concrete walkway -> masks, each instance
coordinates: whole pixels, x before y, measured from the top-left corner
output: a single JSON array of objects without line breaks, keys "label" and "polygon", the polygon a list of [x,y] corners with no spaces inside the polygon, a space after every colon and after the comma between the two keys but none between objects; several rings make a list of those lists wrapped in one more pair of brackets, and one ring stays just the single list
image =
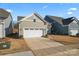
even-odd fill
[{"label": "concrete walkway", "polygon": [[3,55],[6,56],[34,56],[32,52],[30,51],[26,51],[22,52],[19,52],[11,54]]}]

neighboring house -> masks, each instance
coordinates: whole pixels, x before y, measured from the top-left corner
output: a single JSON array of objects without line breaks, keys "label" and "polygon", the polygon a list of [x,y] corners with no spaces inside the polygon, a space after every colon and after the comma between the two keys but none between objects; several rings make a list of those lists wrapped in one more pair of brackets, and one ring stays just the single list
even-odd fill
[{"label": "neighboring house", "polygon": [[73,17],[72,20],[72,21],[69,25],[68,29],[69,35],[77,36],[76,35],[78,34],[79,36],[79,20],[77,18]]},{"label": "neighboring house", "polygon": [[32,13],[32,14],[23,18],[22,16],[22,20],[20,16],[18,23],[19,23],[19,36],[24,38],[33,37],[39,37],[47,35],[48,27],[47,28],[48,25],[46,21],[38,14],[36,13]]},{"label": "neighboring house", "polygon": [[[19,28],[18,30],[19,26],[19,23],[18,22],[14,24],[13,33],[16,34],[17,33],[18,35],[19,31]],[[17,21],[19,21],[26,16],[17,16]]]},{"label": "neighboring house", "polygon": [[65,19],[60,17],[54,16],[46,16],[44,19],[48,22],[52,24],[51,30],[51,34],[55,34],[59,35],[57,34],[62,35],[62,34],[65,35],[77,35],[75,34],[79,33],[79,20],[78,20],[74,17],[70,17]]},{"label": "neighboring house", "polygon": [[0,9],[0,38],[3,38],[12,33],[12,26],[13,28],[12,21],[12,17],[10,13],[10,12],[7,11],[1,8]]},{"label": "neighboring house", "polygon": [[58,34],[62,35],[63,34],[67,35],[68,33],[67,34],[68,30],[67,26],[63,26],[63,19],[65,18],[55,16],[51,16],[47,15],[48,16],[45,16],[44,20],[45,20],[52,25],[51,30],[50,28],[51,32],[49,33],[53,34],[57,34],[58,36]]},{"label": "neighboring house", "polygon": [[23,19],[24,18],[26,17],[24,16],[17,16],[17,21],[19,21]]}]

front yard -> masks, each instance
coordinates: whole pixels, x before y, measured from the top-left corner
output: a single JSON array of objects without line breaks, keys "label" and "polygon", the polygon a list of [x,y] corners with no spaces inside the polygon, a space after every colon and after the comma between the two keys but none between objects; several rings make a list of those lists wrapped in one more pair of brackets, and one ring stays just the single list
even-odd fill
[{"label": "front yard", "polygon": [[[10,39],[11,43],[11,44],[10,48],[6,49],[4,49],[0,50],[0,55],[4,55],[8,56],[6,55],[11,56],[9,55],[13,56],[11,55],[15,56],[19,56],[17,55],[23,56],[27,56],[31,55],[34,56],[32,55],[39,56],[48,56],[48,55],[52,56],[56,55],[55,56],[65,55],[64,56],[79,55],[79,43],[77,42],[79,42],[77,37],[62,36],[56,36],[58,35],[55,36],[53,35],[47,38],[42,37],[32,38],[23,39],[19,39],[7,38]],[[6,37],[5,39],[7,39]],[[64,41],[64,45],[63,43]]]},{"label": "front yard", "polygon": [[65,44],[75,44],[79,43],[79,37],[75,37],[63,35],[48,35],[48,37],[51,41],[52,40]]},{"label": "front yard", "polygon": [[[6,49],[4,49],[0,50],[0,55],[10,54],[18,52],[29,51],[30,51],[30,50],[26,43],[24,39],[19,39],[7,38],[11,40],[11,44],[10,48]],[[6,38],[5,37],[5,39],[6,39]]]}]

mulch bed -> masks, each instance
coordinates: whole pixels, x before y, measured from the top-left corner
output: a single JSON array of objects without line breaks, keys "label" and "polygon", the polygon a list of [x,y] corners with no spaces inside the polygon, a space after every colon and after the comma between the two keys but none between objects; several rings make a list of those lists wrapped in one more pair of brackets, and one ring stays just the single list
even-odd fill
[{"label": "mulch bed", "polygon": [[11,42],[11,39],[7,38],[0,38],[0,42]]}]

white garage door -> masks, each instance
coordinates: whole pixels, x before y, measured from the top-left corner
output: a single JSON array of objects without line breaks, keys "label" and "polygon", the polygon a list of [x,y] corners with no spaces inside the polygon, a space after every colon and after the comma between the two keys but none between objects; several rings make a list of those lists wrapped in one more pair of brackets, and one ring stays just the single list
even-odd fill
[{"label": "white garage door", "polygon": [[41,29],[36,29],[38,30],[34,29],[24,29],[23,32],[23,38],[27,38],[34,37],[41,37],[43,34],[43,30]]},{"label": "white garage door", "polygon": [[2,28],[4,28],[2,24],[0,24],[0,38],[3,38],[5,34],[4,33],[4,29]]},{"label": "white garage door", "polygon": [[70,30],[71,35],[75,35],[74,36],[78,33],[78,30]]}]

